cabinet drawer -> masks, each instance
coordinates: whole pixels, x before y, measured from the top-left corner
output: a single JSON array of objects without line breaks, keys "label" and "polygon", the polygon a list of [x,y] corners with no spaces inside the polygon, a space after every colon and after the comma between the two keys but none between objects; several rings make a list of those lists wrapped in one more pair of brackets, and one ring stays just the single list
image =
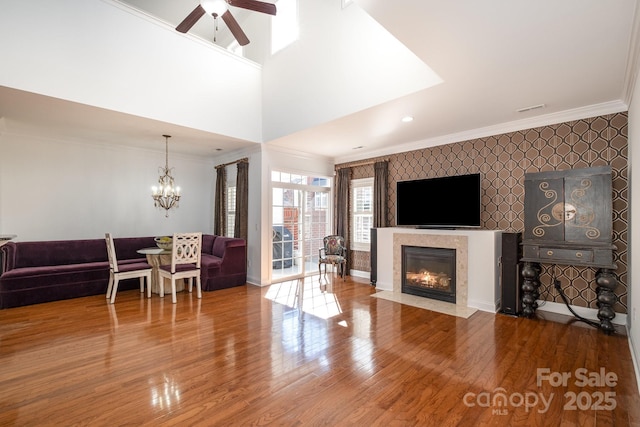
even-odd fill
[{"label": "cabinet drawer", "polygon": [[593,262],[593,251],[589,250],[580,250],[568,249],[550,248],[540,247],[539,252],[540,259],[556,260],[569,261],[573,261],[579,263],[585,263]]}]

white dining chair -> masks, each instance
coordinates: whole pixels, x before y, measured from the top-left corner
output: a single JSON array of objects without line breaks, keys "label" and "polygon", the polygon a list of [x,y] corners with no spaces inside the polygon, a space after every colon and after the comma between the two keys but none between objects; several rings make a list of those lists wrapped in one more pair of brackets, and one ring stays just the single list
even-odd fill
[{"label": "white dining chair", "polygon": [[176,279],[188,279],[188,291],[192,293],[193,283],[193,278],[196,279],[197,298],[202,298],[200,269],[201,263],[201,255],[202,233],[174,233],[173,238],[171,261],[171,265],[160,265],[158,269],[158,281],[160,296],[164,297],[164,279],[171,279],[171,285],[172,303],[177,303],[176,292]]},{"label": "white dining chair", "polygon": [[109,299],[111,304],[115,303],[115,298],[120,280],[135,278],[139,278],[140,282],[140,292],[144,294],[144,283],[146,278],[147,290],[147,297],[151,298],[151,288],[152,266],[145,261],[123,264],[118,264],[113,238],[110,233],[106,233],[105,238],[110,268],[109,277],[109,281],[107,289],[106,298]]}]

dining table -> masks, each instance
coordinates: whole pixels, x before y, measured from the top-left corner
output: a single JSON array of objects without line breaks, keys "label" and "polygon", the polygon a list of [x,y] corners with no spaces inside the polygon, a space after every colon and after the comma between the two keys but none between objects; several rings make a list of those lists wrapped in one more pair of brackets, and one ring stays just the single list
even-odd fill
[{"label": "dining table", "polygon": [[[170,265],[171,263],[172,251],[156,247],[149,247],[145,248],[137,249],[137,253],[145,255],[148,263],[152,266],[151,291],[156,294],[160,294],[160,285],[158,272],[160,265]],[[184,279],[176,280],[176,292],[183,291],[185,287],[184,283]],[[171,294],[170,284],[167,283],[164,288],[164,294]]]}]

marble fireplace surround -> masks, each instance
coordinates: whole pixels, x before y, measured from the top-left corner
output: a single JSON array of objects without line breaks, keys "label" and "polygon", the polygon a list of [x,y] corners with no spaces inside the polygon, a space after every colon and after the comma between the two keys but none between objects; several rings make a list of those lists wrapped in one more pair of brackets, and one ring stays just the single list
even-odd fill
[{"label": "marble fireplace surround", "polygon": [[[456,230],[432,229],[417,229],[401,227],[376,228],[376,249],[377,266],[376,297],[388,299],[403,303],[407,300],[414,301],[421,305],[427,302],[440,308],[465,315],[477,309],[495,313],[499,305],[499,259],[501,255],[501,230],[462,229]],[[456,304],[401,293],[402,273],[402,246],[434,247],[456,249]]]},{"label": "marble fireplace surround", "polygon": [[[395,260],[402,260],[402,246],[408,246],[453,249],[456,251],[456,306],[467,308],[468,290],[468,241],[466,236],[462,236],[407,234],[395,234],[393,238],[393,255]],[[393,293],[402,293],[402,262],[394,262],[393,269]]]}]

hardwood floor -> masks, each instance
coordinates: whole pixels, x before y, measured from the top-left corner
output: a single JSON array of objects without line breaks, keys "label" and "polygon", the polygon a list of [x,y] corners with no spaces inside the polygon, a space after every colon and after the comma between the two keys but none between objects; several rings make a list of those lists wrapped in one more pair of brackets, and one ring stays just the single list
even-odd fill
[{"label": "hardwood floor", "polygon": [[0,311],[0,426],[81,425],[225,425],[329,425],[520,426],[631,426],[640,425],[640,401],[627,338],[620,334],[609,336],[584,324],[512,317],[478,312],[466,320],[369,296],[376,290],[361,279],[337,280],[323,292],[315,279],[299,287],[296,281],[264,288],[249,286],[205,293],[201,301],[193,294],[179,293],[177,305],[155,295],[149,300],[135,290],[119,292],[114,306],[107,303],[103,295]]}]

